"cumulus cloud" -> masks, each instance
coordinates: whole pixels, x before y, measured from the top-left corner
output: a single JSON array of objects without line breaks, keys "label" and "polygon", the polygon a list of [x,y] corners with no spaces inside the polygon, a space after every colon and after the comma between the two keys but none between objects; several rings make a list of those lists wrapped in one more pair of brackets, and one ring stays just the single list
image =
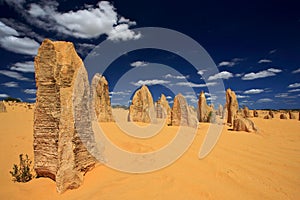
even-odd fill
[{"label": "cumulus cloud", "polygon": [[294,73],[300,73],[300,68],[297,69],[291,72]]},{"label": "cumulus cloud", "polygon": [[221,72],[209,77],[208,80],[211,81],[209,80],[224,79],[228,79],[234,76],[233,75],[233,74],[227,71],[223,71]]},{"label": "cumulus cloud", "polygon": [[274,101],[272,99],[268,98],[262,98],[256,101],[258,103],[268,103]]},{"label": "cumulus cloud", "polygon": [[4,75],[11,78],[17,79],[18,80],[29,81],[31,80],[21,75],[20,73],[6,70],[0,70],[0,74]]},{"label": "cumulus cloud", "polygon": [[130,64],[132,67],[141,67],[146,66],[150,63],[148,63],[144,61],[136,61]]},{"label": "cumulus cloud", "polygon": [[255,79],[268,77],[272,76],[276,76],[276,74],[281,72],[283,70],[279,69],[271,68],[270,69],[264,70],[256,73],[254,72],[249,73],[245,74],[242,78],[242,80],[253,80]]},{"label": "cumulus cloud", "polygon": [[167,96],[167,97],[165,98],[169,100],[173,98],[171,96]]},{"label": "cumulus cloud", "polygon": [[288,93],[279,93],[274,96],[277,98],[284,98],[288,97]]},{"label": "cumulus cloud", "polygon": [[112,91],[108,93],[111,95],[118,95],[125,96],[130,95],[131,91],[129,90],[125,91]]},{"label": "cumulus cloud", "polygon": [[[35,4],[36,3],[31,4],[28,12],[33,19],[44,29],[50,28],[61,33],[65,34],[70,35],[77,38],[96,38],[103,34],[107,35],[109,40],[117,41],[124,40],[137,39],[141,37],[141,33],[136,33],[129,29],[131,26],[136,25],[136,22],[130,20],[118,15],[114,6],[110,2],[106,1],[100,1],[97,5],[97,7],[91,6],[87,6],[83,9],[75,11],[72,10],[68,12],[62,13],[57,11],[58,4],[43,5]],[[53,26],[49,28],[49,22]]]},{"label": "cumulus cloud", "polygon": [[39,43],[34,40],[27,37],[19,38],[20,37],[10,36],[0,37],[0,46],[5,49],[9,51],[11,51],[15,53],[30,55],[36,55],[39,45]]},{"label": "cumulus cloud", "polygon": [[164,78],[165,78],[169,79],[167,78],[180,79],[185,79],[189,77],[189,76],[178,75],[176,76],[169,74],[165,75]]},{"label": "cumulus cloud", "polygon": [[26,89],[25,88],[24,93],[29,94],[36,94],[36,89]]},{"label": "cumulus cloud", "polygon": [[8,82],[1,84],[4,85],[6,87],[19,87],[18,83],[16,82]]},{"label": "cumulus cloud", "polygon": [[294,83],[292,84],[291,84],[287,87],[290,88],[295,88],[300,87],[300,83]]},{"label": "cumulus cloud", "polygon": [[179,82],[174,85],[181,86],[196,87],[204,87],[213,86],[217,84],[216,82],[210,82],[202,84],[198,84],[189,82]]},{"label": "cumulus cloud", "polygon": [[170,81],[155,79],[151,80],[140,80],[137,82],[132,82],[131,84],[135,85],[135,86],[150,85],[166,84],[170,83]]},{"label": "cumulus cloud", "polygon": [[29,61],[25,62],[20,62],[16,63],[12,66],[9,68],[12,70],[24,72],[32,72],[36,71],[34,69],[34,62],[32,61]]},{"label": "cumulus cloud", "polygon": [[264,92],[264,90],[262,89],[252,89],[244,91],[244,94],[258,94]]},{"label": "cumulus cloud", "polygon": [[257,62],[259,63],[261,64],[262,63],[271,63],[272,61],[268,59],[262,59]]}]

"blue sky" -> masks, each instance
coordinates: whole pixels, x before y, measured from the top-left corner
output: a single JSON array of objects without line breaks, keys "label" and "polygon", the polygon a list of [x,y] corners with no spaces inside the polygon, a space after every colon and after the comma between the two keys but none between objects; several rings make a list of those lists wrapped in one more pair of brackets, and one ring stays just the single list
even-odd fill
[{"label": "blue sky", "polygon": [[110,84],[111,98],[113,104],[123,104],[128,105],[133,92],[143,84],[147,84],[156,101],[163,92],[171,103],[177,91],[182,92],[190,104],[196,105],[198,95],[201,90],[205,91],[209,103],[224,103],[224,91],[218,91],[222,99],[210,92],[205,84],[213,84],[223,80],[225,88],[229,87],[235,91],[239,99],[240,105],[246,105],[253,109],[269,108],[276,109],[283,108],[287,109],[300,108],[300,35],[300,14],[298,1],[208,1],[129,1],[73,1],[69,0],[59,1],[50,0],[44,1],[10,0],[0,0],[0,7],[0,99],[10,96],[31,102],[35,101],[35,89],[33,59],[41,42],[46,38],[69,41],[73,42],[78,53],[83,60],[101,42],[108,40],[117,44],[124,42],[140,40],[144,35],[132,29],[143,27],[161,27],[170,29],[183,33],[197,42],[205,49],[214,62],[218,69],[217,73],[208,75],[205,82],[203,78],[207,72],[204,67],[201,71],[186,60],[174,53],[155,49],[143,49],[125,53],[111,63],[103,73]]}]

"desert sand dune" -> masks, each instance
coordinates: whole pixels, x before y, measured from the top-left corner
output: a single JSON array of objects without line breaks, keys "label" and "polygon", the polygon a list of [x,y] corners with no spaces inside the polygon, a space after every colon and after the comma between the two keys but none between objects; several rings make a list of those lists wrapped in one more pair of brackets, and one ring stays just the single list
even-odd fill
[{"label": "desert sand dune", "polygon": [[[13,183],[9,173],[14,163],[18,163],[18,155],[22,153],[27,154],[33,159],[33,110],[23,108],[21,105],[7,106],[7,113],[0,113],[0,144],[2,150],[0,154],[0,199],[99,199],[103,200],[136,199],[150,200],[155,199],[198,199],[300,199],[300,122],[296,120],[281,120],[277,112],[274,119],[266,120],[260,117],[252,119],[259,129],[258,133],[250,133],[229,131],[230,127],[224,126],[221,137],[213,150],[206,158],[199,160],[198,153],[210,124],[206,123],[200,124],[194,141],[186,153],[178,160],[170,166],[155,172],[143,174],[132,174],[120,172],[99,164],[96,168],[86,174],[83,185],[77,189],[67,191],[61,195],[56,192],[55,184],[52,180],[45,178],[35,179],[27,183]],[[115,123],[99,123],[106,134],[115,144],[124,149],[135,152],[143,152],[152,151],[161,147],[170,141],[176,134],[176,127],[165,126],[157,135],[147,139],[135,139],[123,133]],[[120,115],[124,115],[125,111],[119,110]]]}]

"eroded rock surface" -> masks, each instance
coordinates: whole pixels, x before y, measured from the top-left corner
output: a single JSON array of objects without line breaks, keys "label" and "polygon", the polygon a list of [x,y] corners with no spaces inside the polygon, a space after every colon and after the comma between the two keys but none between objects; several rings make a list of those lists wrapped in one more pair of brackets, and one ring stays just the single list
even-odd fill
[{"label": "eroded rock surface", "polygon": [[133,97],[132,102],[132,103],[129,108],[129,118],[128,116],[129,121],[135,122],[139,122],[150,123],[152,117],[154,120],[155,115],[154,112],[154,108],[153,99],[151,94],[147,86],[143,85],[140,89],[136,91]]},{"label": "eroded rock surface", "polygon": [[4,105],[3,101],[0,101],[0,113],[3,112],[7,112],[5,104]]},{"label": "eroded rock surface", "polygon": [[226,100],[227,116],[227,123],[232,124],[233,124],[233,119],[234,121],[236,114],[237,116],[238,108],[239,108],[238,103],[235,92],[230,89],[227,89],[226,94]]},{"label": "eroded rock surface", "polygon": [[166,124],[171,124],[171,109],[167,100],[164,94],[163,95],[162,93],[160,98],[155,104],[156,118],[161,119],[166,119]]},{"label": "eroded rock surface", "polygon": [[238,116],[238,117],[235,118],[233,124],[233,130],[236,131],[241,131],[252,132],[256,132],[257,130],[256,126],[255,125],[250,119]]},{"label": "eroded rock surface", "polygon": [[108,83],[105,77],[97,73],[97,74],[94,75],[92,82],[91,90],[92,94],[93,106],[95,110],[96,116],[99,122],[113,122],[114,120],[113,118],[111,105],[109,95],[109,88]]},{"label": "eroded rock surface", "polygon": [[[37,91],[36,98],[36,103],[34,111],[34,139],[33,143],[34,149],[34,167],[38,177],[48,177],[56,181],[57,191],[61,193],[68,189],[78,188],[81,184],[83,180],[83,174],[92,168],[96,163],[95,159],[89,152],[83,141],[89,143],[92,149],[95,143],[89,115],[90,107],[88,101],[90,93],[87,74],[82,61],[77,54],[72,43],[68,42],[53,42],[47,39],[41,45],[35,58],[35,75]],[[74,115],[74,110],[81,115]],[[81,126],[75,124],[80,120]],[[80,136],[77,131],[80,131]]]},{"label": "eroded rock surface", "polygon": [[206,98],[205,95],[203,91],[202,90],[199,96],[198,105],[199,121],[200,122],[210,122],[213,114],[213,106],[208,106],[206,102]]},{"label": "eroded rock surface", "polygon": [[191,110],[189,109],[191,109],[187,103],[185,98],[184,98],[182,94],[179,93],[179,94],[175,96],[173,106],[172,108],[171,121],[172,126],[184,126],[197,127],[197,120],[196,113]]}]

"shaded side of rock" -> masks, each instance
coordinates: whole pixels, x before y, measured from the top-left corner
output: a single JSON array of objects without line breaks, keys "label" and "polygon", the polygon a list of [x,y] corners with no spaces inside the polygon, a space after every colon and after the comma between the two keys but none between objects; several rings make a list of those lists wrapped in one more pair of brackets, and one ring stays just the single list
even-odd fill
[{"label": "shaded side of rock", "polygon": [[91,90],[92,94],[93,106],[95,110],[96,116],[99,122],[113,122],[114,120],[113,118],[111,104],[109,94],[109,88],[108,83],[105,77],[97,73],[93,77],[92,81]]},{"label": "shaded side of rock", "polygon": [[241,131],[252,132],[256,132],[257,130],[256,126],[255,125],[250,119],[241,117],[237,117],[234,119],[233,126],[233,130],[236,131]]},{"label": "shaded side of rock", "polygon": [[268,114],[269,115],[266,115],[265,114],[264,119],[272,119],[272,116]]},{"label": "shaded side of rock", "polygon": [[290,111],[289,111],[288,115],[289,113],[289,119],[296,119],[295,115]]},{"label": "shaded side of rock", "polygon": [[226,100],[227,116],[227,123],[232,124],[234,119],[237,114],[239,106],[238,107],[238,103],[235,92],[230,89],[227,89],[226,92]]},{"label": "shaded side of rock", "polygon": [[0,101],[0,113],[5,112],[7,112],[5,104],[4,105],[3,101]]},{"label": "shaded side of rock", "polygon": [[253,110],[253,116],[255,117],[259,117],[258,111],[257,110]]},{"label": "shaded side of rock", "polygon": [[129,121],[136,122],[140,122],[149,123],[151,122],[151,118],[153,118],[155,117],[153,99],[151,94],[147,86],[143,85],[140,89],[136,91],[133,97],[132,102],[132,103],[129,108],[129,118],[128,116]]},{"label": "shaded side of rock", "polygon": [[[38,177],[48,177],[56,181],[57,191],[61,193],[68,189],[74,189],[81,185],[83,178],[83,174],[92,168],[96,162],[94,158],[85,147],[81,140],[83,139],[91,144],[95,143],[91,127],[90,119],[86,116],[82,116],[82,122],[86,123],[86,132],[79,136],[76,129],[76,118],[81,117],[74,115],[74,110],[89,112],[89,104],[87,101],[89,97],[89,86],[86,71],[81,60],[77,54],[72,43],[68,42],[53,42],[47,39],[45,39],[39,49],[38,54],[35,58],[35,75],[37,91],[34,113],[34,139],[33,143],[34,151],[34,167]],[[78,75],[82,81],[78,84],[74,83]],[[83,96],[77,96],[79,90]]]},{"label": "shaded side of rock", "polygon": [[271,118],[274,118],[274,113],[271,109],[268,113]]},{"label": "shaded side of rock", "polygon": [[287,118],[286,114],[282,114],[284,113],[280,114],[280,119],[287,119]]}]

